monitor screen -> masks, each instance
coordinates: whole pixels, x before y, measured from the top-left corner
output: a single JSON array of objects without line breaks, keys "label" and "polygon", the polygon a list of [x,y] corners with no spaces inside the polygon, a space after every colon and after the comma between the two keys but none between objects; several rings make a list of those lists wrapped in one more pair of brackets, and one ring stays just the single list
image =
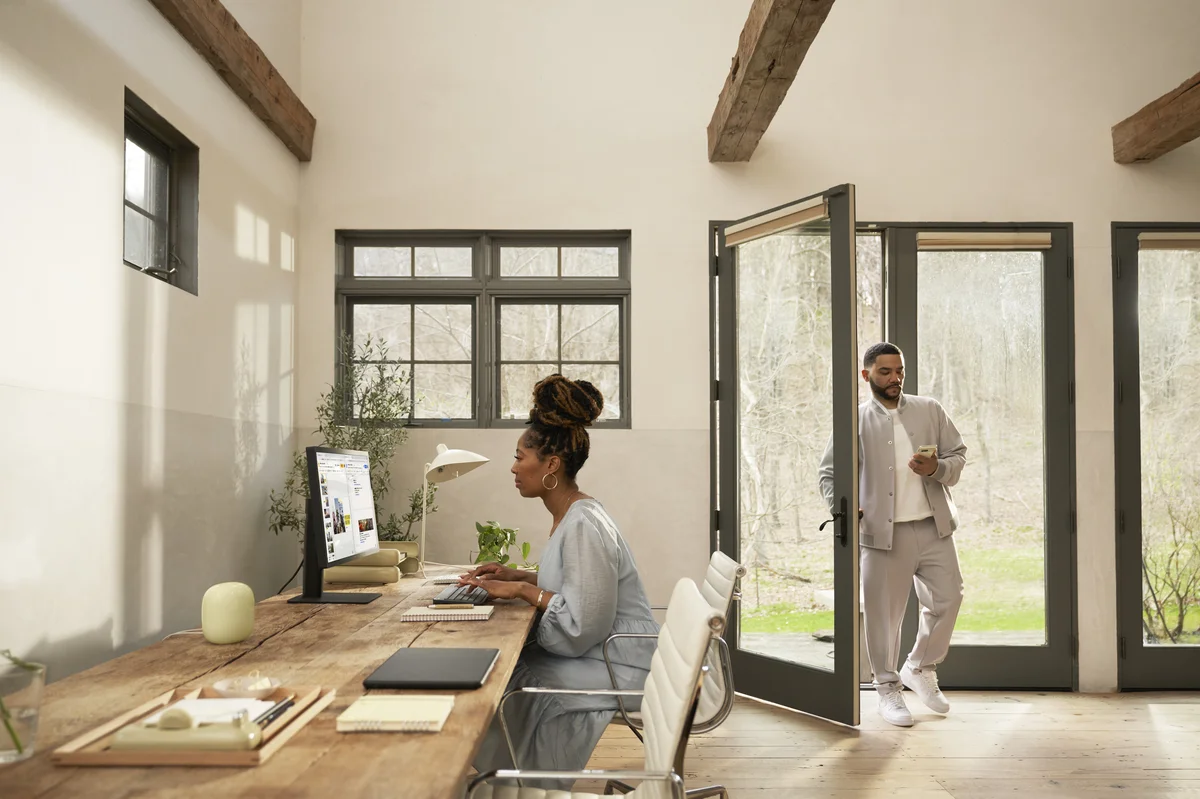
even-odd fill
[{"label": "monitor screen", "polygon": [[330,451],[314,448],[310,452],[310,458],[315,457],[315,472],[320,512],[317,522],[318,529],[323,530],[323,544],[326,563],[331,564],[379,551],[375,506],[370,477],[370,466],[367,453],[350,451]]}]

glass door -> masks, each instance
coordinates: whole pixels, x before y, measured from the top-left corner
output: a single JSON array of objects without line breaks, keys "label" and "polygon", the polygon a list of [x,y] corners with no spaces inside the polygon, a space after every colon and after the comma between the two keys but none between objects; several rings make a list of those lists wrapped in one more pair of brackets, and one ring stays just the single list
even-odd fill
[{"label": "glass door", "polygon": [[1196,455],[1200,437],[1200,400],[1193,378],[1200,375],[1200,225],[1116,224],[1114,228],[1114,343],[1116,390],[1115,417],[1117,484],[1119,668],[1121,689],[1200,689],[1200,462]]},{"label": "glass door", "polygon": [[[906,354],[905,392],[937,398],[959,430],[967,447],[967,465],[952,493],[961,519],[955,537],[964,583],[964,597],[947,659],[937,670],[945,688],[1071,688],[1075,679],[1073,614],[1074,516],[1072,305],[1069,228],[1062,226],[961,226],[892,227],[888,231],[890,279],[889,336]],[[914,593],[908,605],[901,652],[908,652],[916,635],[918,606]]]},{"label": "glass door", "polygon": [[[728,224],[714,225],[713,340],[714,364],[714,545],[748,568],[727,632],[739,692],[849,725],[859,723],[860,638],[858,562],[857,476],[858,312],[854,186],[846,185]],[[825,494],[819,485],[823,458],[827,463]]]}]

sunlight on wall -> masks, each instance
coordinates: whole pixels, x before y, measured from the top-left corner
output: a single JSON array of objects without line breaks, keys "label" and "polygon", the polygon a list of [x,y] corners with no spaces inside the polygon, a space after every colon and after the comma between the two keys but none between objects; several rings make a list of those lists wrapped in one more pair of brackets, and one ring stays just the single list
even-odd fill
[{"label": "sunlight on wall", "polygon": [[269,421],[268,390],[271,368],[270,357],[271,351],[270,306],[264,303],[245,303],[237,306],[235,313],[235,326],[233,359],[235,364],[235,445],[234,492],[240,496],[264,465],[265,453],[262,424]]},{"label": "sunlight on wall", "polygon": [[45,539],[40,536],[24,535],[15,530],[0,540],[0,592],[8,591],[37,583],[44,576],[42,543]]},{"label": "sunlight on wall", "polygon": [[280,268],[285,271],[295,272],[295,251],[294,238],[287,233],[280,231]]},{"label": "sunlight on wall", "polygon": [[294,397],[295,383],[294,374],[295,370],[294,355],[294,306],[284,304],[280,309],[280,327],[278,333],[280,340],[279,376],[278,415],[275,421],[280,427],[281,443],[289,437],[294,423]]},{"label": "sunlight on wall", "polygon": [[[0,298],[19,298],[0,313],[0,335],[7,343],[0,361],[0,382],[15,386],[122,398],[120,347],[124,332],[122,278],[129,269],[121,264],[122,238],[120,195],[113,199],[113,186],[121,186],[124,148],[120,128],[114,130],[99,122],[18,51],[0,41],[0,106],[6,118],[25,122],[0,126],[0,152],[21,155],[5,159],[0,186],[3,240],[0,244]],[[72,241],[87,242],[86,247],[47,246],[59,238],[62,220],[71,219]],[[79,336],[77,326],[58,322],[72,319],[89,319],[86,336]],[[110,209],[102,216],[93,212],[97,206]],[[36,331],[36,344],[29,342],[29,331]],[[53,285],[53,301],[48,300],[48,285]],[[21,302],[21,298],[40,298],[33,302]],[[7,24],[0,16],[0,31]]]},{"label": "sunlight on wall", "polygon": [[144,531],[141,541],[141,586],[142,592],[136,631],[138,639],[163,630],[164,584],[164,535],[161,516],[156,514],[148,523],[148,528]]},{"label": "sunlight on wall", "polygon": [[144,352],[141,370],[141,404],[147,407],[149,421],[144,442],[143,461],[144,467],[143,482],[146,487],[161,488],[163,481],[165,434],[165,414],[167,374],[167,337],[169,312],[167,291],[172,289],[161,285],[153,285],[143,296],[141,302],[144,309],[142,330],[137,330],[137,319],[130,319],[130,333],[141,341]]},{"label": "sunlight on wall", "polygon": [[254,211],[239,203],[235,209],[235,231],[236,253],[240,258],[264,264],[270,264],[270,226],[267,220],[257,215]]},{"label": "sunlight on wall", "polygon": [[259,217],[256,221],[256,259],[259,263],[270,264],[270,227],[266,219]]}]

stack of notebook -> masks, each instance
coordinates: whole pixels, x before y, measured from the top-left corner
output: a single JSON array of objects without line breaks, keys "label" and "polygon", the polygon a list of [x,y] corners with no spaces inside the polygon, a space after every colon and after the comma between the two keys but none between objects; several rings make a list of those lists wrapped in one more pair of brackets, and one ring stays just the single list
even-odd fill
[{"label": "stack of notebook", "polygon": [[349,564],[331,567],[324,570],[324,581],[328,583],[393,583],[401,580],[401,571],[399,565],[405,558],[405,554],[395,549],[382,549],[378,552],[355,560]]},{"label": "stack of notebook", "polygon": [[352,704],[336,719],[336,729],[340,732],[392,732],[397,731],[440,732],[454,705],[454,695],[363,695]]},{"label": "stack of notebook", "polygon": [[478,605],[471,608],[456,607],[445,609],[437,607],[414,607],[407,610],[401,615],[400,620],[405,621],[430,622],[443,621],[488,620],[495,606],[490,605]]}]

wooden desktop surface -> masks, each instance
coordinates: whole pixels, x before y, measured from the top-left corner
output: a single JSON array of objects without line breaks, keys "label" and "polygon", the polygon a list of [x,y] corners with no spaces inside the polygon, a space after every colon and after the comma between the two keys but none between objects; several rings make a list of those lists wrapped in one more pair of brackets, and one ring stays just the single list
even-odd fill
[{"label": "wooden desktop surface", "polygon": [[[442,588],[411,577],[394,584],[364,588],[329,586],[327,591],[370,590],[384,595],[367,605],[318,605],[286,604],[286,595],[269,598],[257,604],[254,633],[240,644],[218,646],[207,643],[201,634],[180,634],[46,686],[35,756],[20,764],[0,767],[0,795],[6,799],[81,797],[203,796],[218,799],[238,797],[374,797],[393,799],[457,797],[508,681],[535,614],[527,603],[498,604],[489,621],[401,622],[398,618],[405,608],[425,604]],[[54,766],[49,752],[73,738],[173,688],[209,685],[221,678],[247,674],[255,670],[289,684],[334,687],[336,700],[267,762],[255,768],[187,767],[118,768]],[[337,733],[335,717],[363,692],[362,680],[399,647],[496,647],[502,652],[483,688],[458,694],[454,709],[441,733]]]}]

